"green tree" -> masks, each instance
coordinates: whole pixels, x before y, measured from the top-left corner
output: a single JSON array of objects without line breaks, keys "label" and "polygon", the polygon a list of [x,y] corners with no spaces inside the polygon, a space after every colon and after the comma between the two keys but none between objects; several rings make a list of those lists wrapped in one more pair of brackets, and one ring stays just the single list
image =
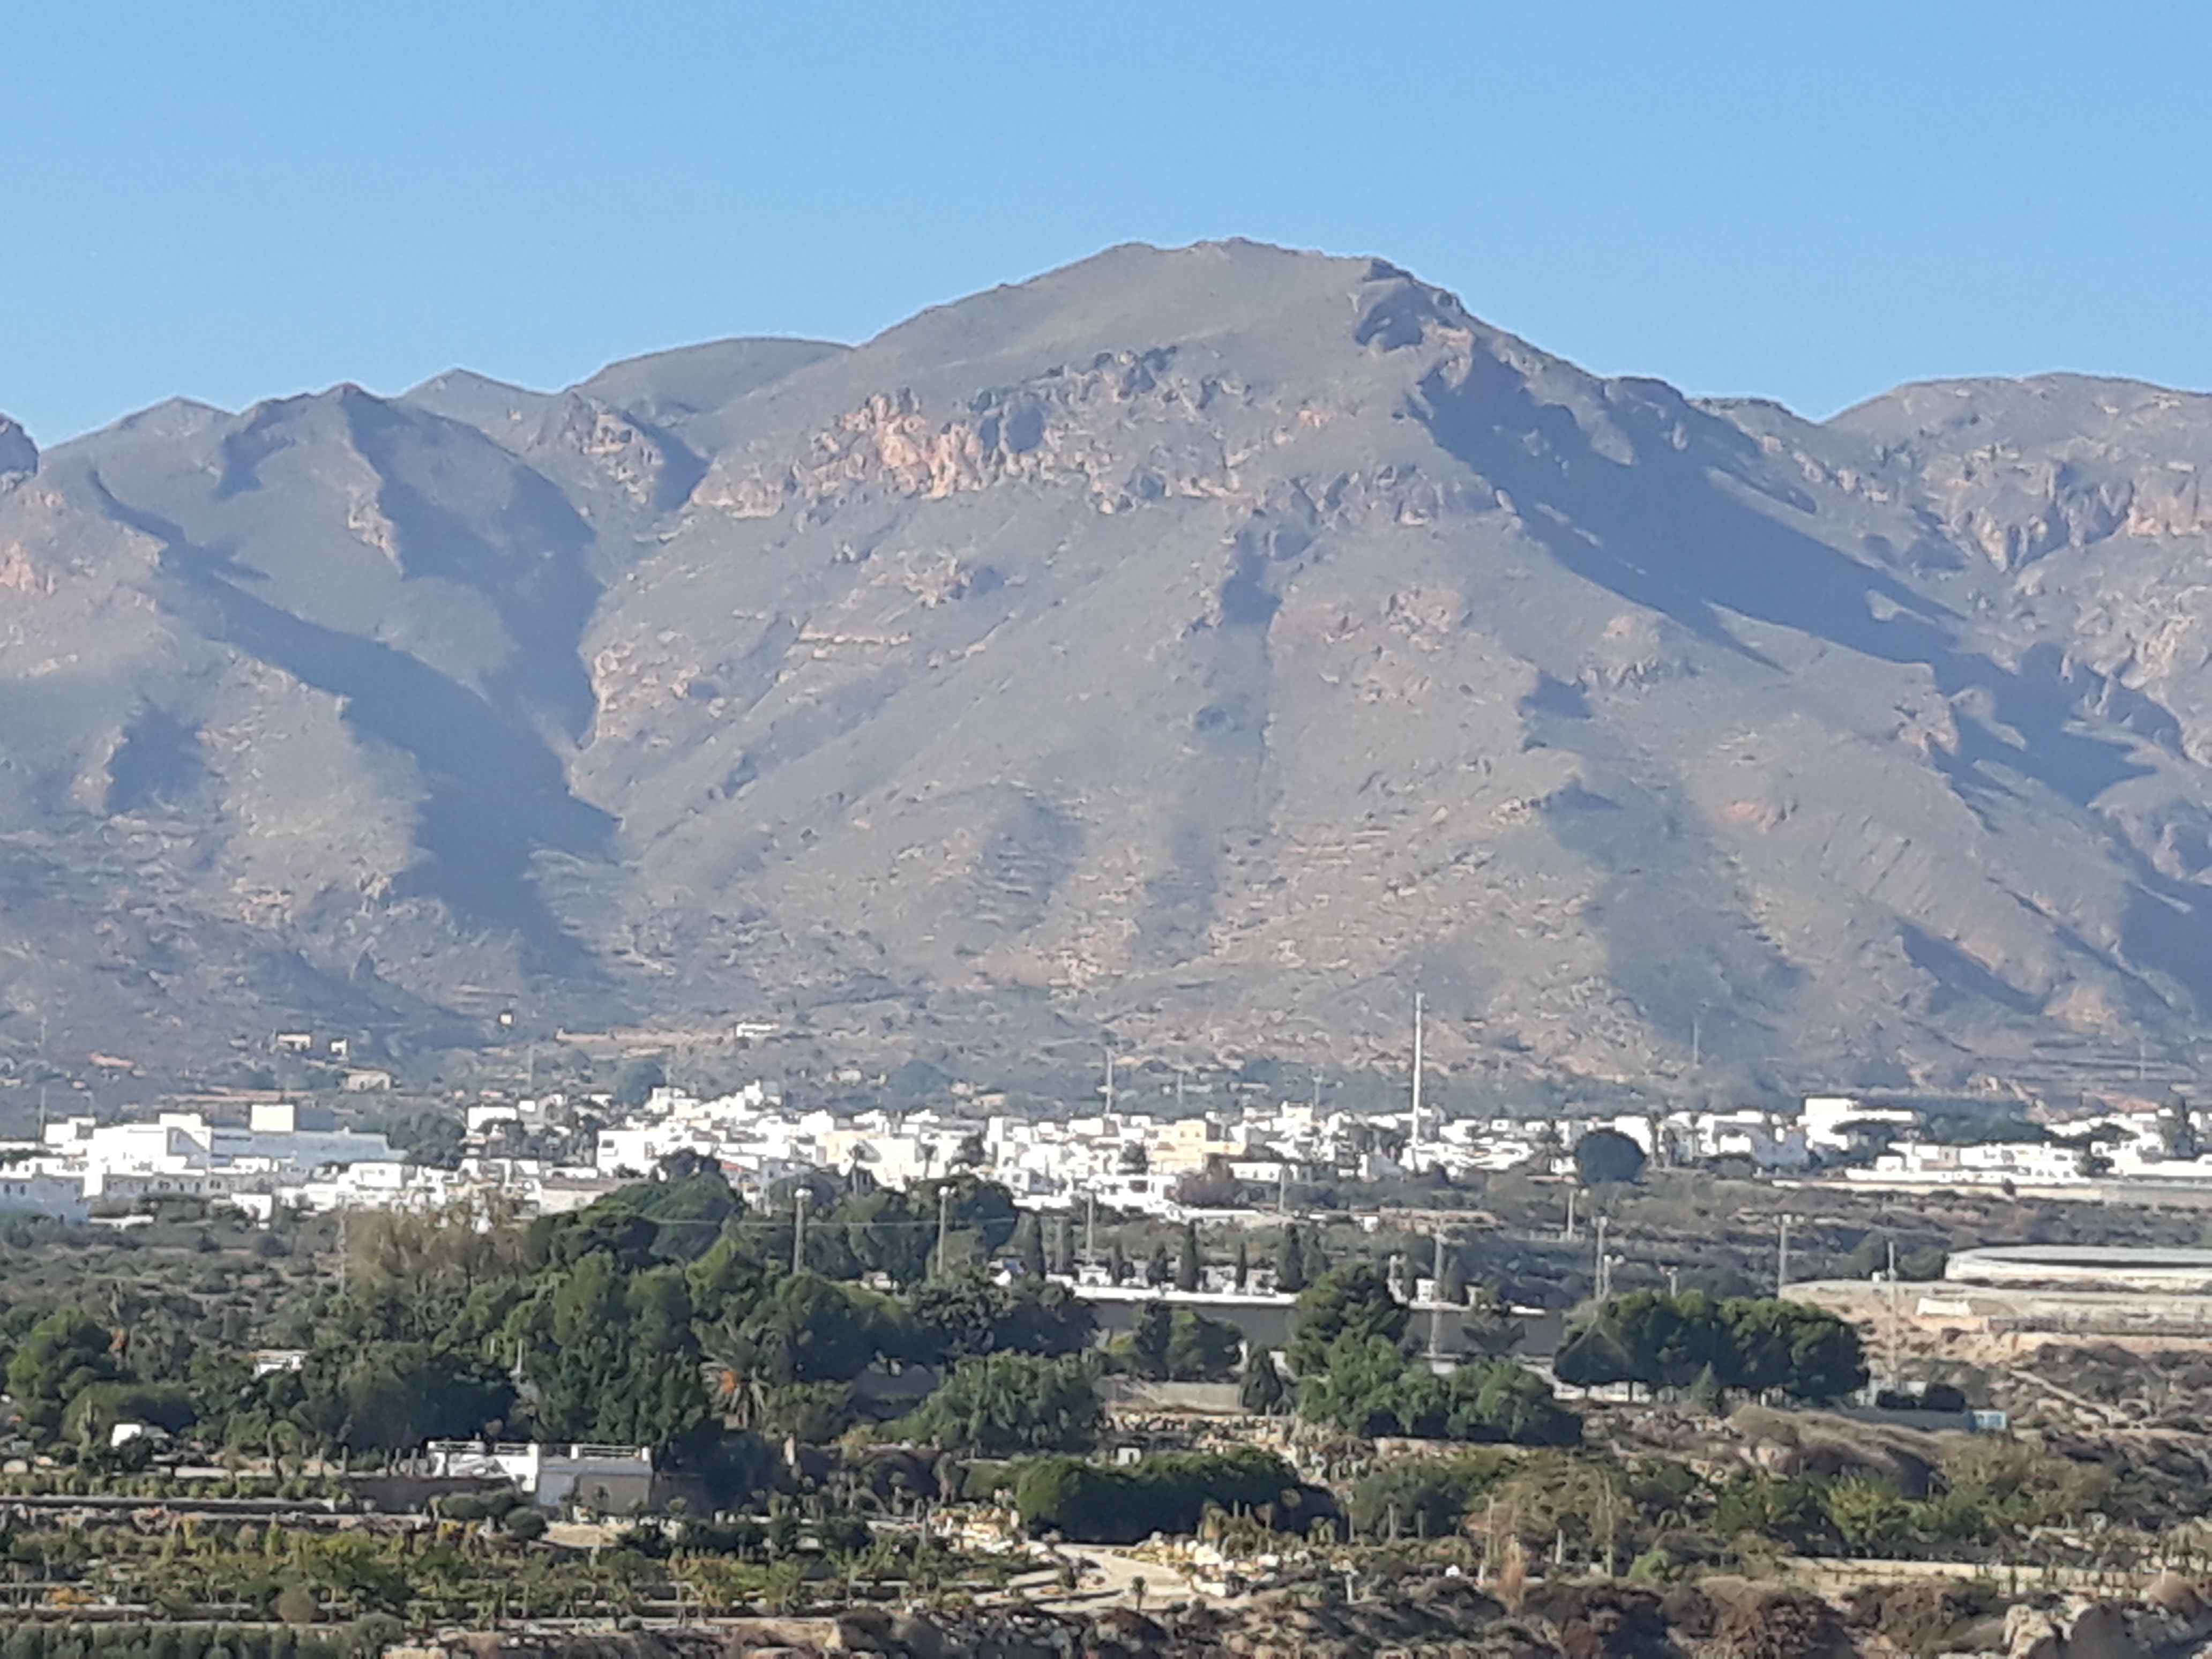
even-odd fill
[{"label": "green tree", "polygon": [[1309,1284],[1303,1241],[1297,1224],[1286,1223],[1284,1227],[1277,1259],[1276,1289],[1281,1292],[1294,1295],[1307,1290]]},{"label": "green tree", "polygon": [[627,1061],[617,1076],[613,1093],[614,1104],[627,1109],[635,1109],[642,1105],[653,1091],[665,1085],[667,1080],[665,1061],[659,1057],[641,1057]]},{"label": "green tree", "polygon": [[1256,1350],[1248,1361],[1240,1392],[1240,1404],[1245,1411],[1257,1415],[1272,1416],[1282,1412],[1289,1402],[1291,1394],[1278,1367],[1273,1352]]},{"label": "green tree", "polygon": [[1237,1243],[1233,1270],[1232,1288],[1240,1294],[1248,1291],[1250,1264],[1248,1242],[1240,1235]]},{"label": "green tree", "polygon": [[1047,1268],[1041,1218],[1034,1212],[1027,1212],[1022,1218],[1015,1235],[1015,1251],[1021,1263],[1023,1273],[1032,1281],[1042,1280],[1046,1275]]},{"label": "green tree", "polygon": [[41,1437],[51,1437],[60,1428],[64,1414],[77,1395],[91,1385],[114,1381],[119,1373],[112,1338],[106,1327],[82,1312],[63,1309],[46,1316],[33,1326],[7,1364],[9,1389],[27,1425]]},{"label": "green tree", "polygon": [[900,1427],[906,1437],[969,1455],[997,1458],[1035,1452],[1084,1450],[1094,1443],[1104,1418],[1088,1362],[1076,1356],[1049,1358],[1016,1354],[991,1354],[959,1359],[945,1382]]},{"label": "green tree", "polygon": [[1489,1450],[1466,1452],[1446,1457],[1407,1459],[1382,1463],[1359,1479],[1352,1490],[1348,1514],[1356,1530],[1377,1536],[1387,1529],[1394,1515],[1399,1526],[1428,1537],[1449,1537],[1474,1506],[1480,1496],[1492,1488],[1513,1468],[1512,1454]]},{"label": "green tree", "polygon": [[1570,1334],[1553,1357],[1553,1373],[1562,1382],[1585,1389],[1611,1385],[1631,1380],[1634,1375],[1628,1358],[1613,1332],[1602,1320],[1594,1319]]},{"label": "green tree", "polygon": [[1325,1274],[1300,1295],[1293,1313],[1289,1354],[1294,1369],[1302,1378],[1313,1374],[1325,1366],[1330,1348],[1341,1339],[1379,1337],[1395,1346],[1402,1339],[1409,1310],[1391,1292],[1384,1275],[1369,1261],[1353,1261]]},{"label": "green tree", "polygon": [[1252,1448],[1228,1451],[1151,1455],[1132,1468],[1111,1468],[1066,1457],[1042,1457],[1027,1463],[1015,1484],[1015,1503],[1024,1523],[1033,1532],[1052,1529],[1079,1541],[1133,1542],[1153,1533],[1187,1534],[1195,1530],[1207,1509],[1273,1515],[1277,1527],[1302,1528],[1310,1493],[1281,1458]]},{"label": "green tree", "polygon": [[915,1291],[910,1299],[911,1342],[900,1356],[939,1364],[958,1357],[1004,1351],[1059,1354],[1081,1352],[1096,1330],[1095,1310],[1067,1285],[1026,1281],[1002,1286],[973,1276],[932,1281]]},{"label": "green tree", "polygon": [[780,1388],[797,1383],[842,1382],[854,1379],[883,1353],[910,1352],[913,1341],[908,1320],[896,1303],[878,1293],[809,1273],[779,1279],[766,1293],[716,1328],[708,1343],[717,1364]]},{"label": "green tree", "polygon": [[1634,1139],[1611,1128],[1598,1128],[1583,1136],[1574,1146],[1573,1156],[1579,1180],[1586,1186],[1633,1183],[1640,1179],[1647,1157]]},{"label": "green tree", "polygon": [[348,1352],[321,1351],[295,1378],[301,1395],[290,1415],[325,1443],[358,1449],[399,1449],[418,1447],[428,1438],[478,1438],[512,1413],[514,1396],[507,1379],[489,1362],[417,1342],[371,1342]]},{"label": "green tree", "polygon": [[1156,1301],[1146,1304],[1139,1311],[1131,1334],[1114,1345],[1112,1354],[1135,1376],[1153,1380],[1202,1382],[1224,1379],[1235,1372],[1242,1346],[1242,1332],[1233,1324],[1208,1318],[1193,1310]]},{"label": "green tree", "polygon": [[1146,1303],[1139,1309],[1130,1333],[1119,1346],[1115,1357],[1121,1359],[1134,1376],[1161,1380],[1168,1376],[1168,1358],[1173,1313],[1166,1303],[1153,1301]]},{"label": "green tree", "polygon": [[1381,1335],[1346,1335],[1330,1346],[1323,1366],[1306,1378],[1300,1390],[1300,1410],[1310,1419],[1333,1423],[1364,1435],[1401,1434],[1424,1437],[1566,1446],[1580,1440],[1581,1419],[1559,1405],[1540,1377],[1510,1360],[1474,1361],[1461,1364],[1448,1375],[1438,1375]]},{"label": "green tree", "polygon": [[1717,1417],[1724,1414],[1726,1410],[1725,1393],[1715,1365],[1708,1364],[1700,1372],[1692,1387],[1689,1398],[1691,1406],[1704,1415]]},{"label": "green tree", "polygon": [[1073,1217],[1066,1215],[1054,1217],[1055,1223],[1053,1231],[1053,1267],[1055,1273],[1065,1277],[1073,1276],[1075,1267],[1073,1254]]},{"label": "green tree", "polygon": [[1159,1288],[1170,1283],[1172,1273],[1165,1243],[1162,1242],[1154,1244],[1146,1268],[1145,1281],[1148,1287]]},{"label": "green tree", "polygon": [[1779,1390],[1809,1401],[1824,1402],[1843,1397],[1864,1386],[1868,1376],[1862,1340],[1856,1327],[1829,1311],[1778,1298],[1731,1298],[1717,1310],[1727,1333],[1726,1361],[1718,1367],[1723,1386],[1758,1392]]},{"label": "green tree", "polygon": [[1656,1387],[1686,1388],[1709,1366],[1728,1367],[1731,1348],[1731,1331],[1720,1307],[1701,1291],[1692,1289],[1675,1297],[1656,1291],[1636,1291],[1613,1299],[1601,1312],[1629,1359],[1632,1378]]},{"label": "green tree", "polygon": [[551,1278],[515,1313],[512,1334],[525,1346],[524,1371],[536,1388],[535,1420],[548,1438],[668,1447],[702,1423],[708,1410],[686,1274],[672,1266],[626,1274],[610,1253],[593,1252]]},{"label": "green tree", "polygon": [[1176,1310],[1171,1319],[1166,1359],[1167,1376],[1173,1381],[1212,1382],[1224,1380],[1235,1374],[1243,1346],[1242,1329],[1231,1322],[1212,1319],[1188,1308]]},{"label": "green tree", "polygon": [[884,1273],[902,1288],[921,1283],[928,1273],[935,1242],[933,1203],[924,1206],[906,1192],[881,1188],[845,1200],[835,1210],[830,1222],[843,1232],[861,1268]]},{"label": "green tree", "polygon": [[915,1189],[917,1207],[933,1221],[939,1213],[939,1194],[950,1192],[945,1212],[954,1248],[955,1262],[937,1267],[936,1271],[945,1272],[962,1261],[980,1268],[1005,1252],[1022,1214],[1006,1188],[968,1172],[957,1176],[922,1184]]},{"label": "green tree", "polygon": [[1186,1219],[1182,1227],[1173,1280],[1178,1291],[1194,1292],[1200,1288],[1201,1269],[1200,1242],[1194,1220]]}]

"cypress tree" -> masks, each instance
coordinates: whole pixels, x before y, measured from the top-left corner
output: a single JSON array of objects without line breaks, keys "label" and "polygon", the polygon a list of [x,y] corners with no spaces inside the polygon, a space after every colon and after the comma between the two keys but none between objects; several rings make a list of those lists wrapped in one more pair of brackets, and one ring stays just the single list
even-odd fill
[{"label": "cypress tree", "polygon": [[1034,1213],[1024,1214],[1018,1228],[1017,1252],[1024,1276],[1033,1279],[1042,1279],[1047,1272],[1042,1231],[1042,1220]]},{"label": "cypress tree", "polygon": [[1073,1217],[1064,1215],[1057,1218],[1054,1237],[1054,1270],[1063,1276],[1071,1275],[1073,1268],[1071,1237],[1073,1226]]},{"label": "cypress tree", "polygon": [[1276,1288],[1279,1291],[1295,1294],[1307,1289],[1310,1281],[1303,1243],[1297,1224],[1285,1224],[1278,1257]]},{"label": "cypress tree", "polygon": [[1200,1289],[1200,1245],[1194,1220],[1186,1220],[1183,1224],[1175,1269],[1175,1285],[1179,1291],[1192,1292]]},{"label": "cypress tree", "polygon": [[1234,1261],[1233,1288],[1240,1293],[1247,1291],[1249,1271],[1249,1253],[1246,1240],[1241,1235],[1237,1242]]},{"label": "cypress tree", "polygon": [[1166,1285],[1170,1281],[1172,1272],[1165,1244],[1162,1242],[1155,1244],[1146,1269],[1146,1284],[1155,1288]]}]

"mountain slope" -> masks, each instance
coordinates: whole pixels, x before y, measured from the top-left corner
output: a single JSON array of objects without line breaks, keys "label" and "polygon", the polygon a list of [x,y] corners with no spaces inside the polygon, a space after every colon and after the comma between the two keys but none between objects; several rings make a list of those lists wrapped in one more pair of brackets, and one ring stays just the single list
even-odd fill
[{"label": "mountain slope", "polygon": [[[1187,1057],[1364,1064],[1397,1043],[1414,987],[1430,996],[1440,1060],[1469,1085],[1559,1072],[1687,1086],[1836,1079],[2040,1079],[2143,1052],[2185,1064],[2212,1007],[2208,657],[2199,618],[2212,400],[2070,377],[1909,387],[1820,425],[1760,402],[1694,402],[1654,381],[1599,380],[1488,326],[1393,266],[1231,243],[1170,252],[1133,246],[927,313],[860,347],[738,341],[633,361],[563,393],[530,393],[456,372],[390,402],[347,388],[233,415],[173,405],[25,463],[0,431],[0,763],[18,778],[0,845],[59,877],[44,912],[0,897],[16,1009],[95,1029],[198,1006],[188,1024],[228,1036],[308,1004],[394,1037],[515,1000],[533,1020],[702,1026],[781,1009],[822,1053],[1000,1071],[1097,1038]],[[195,940],[197,974],[133,984],[94,952],[40,961],[38,931],[137,916]]]}]

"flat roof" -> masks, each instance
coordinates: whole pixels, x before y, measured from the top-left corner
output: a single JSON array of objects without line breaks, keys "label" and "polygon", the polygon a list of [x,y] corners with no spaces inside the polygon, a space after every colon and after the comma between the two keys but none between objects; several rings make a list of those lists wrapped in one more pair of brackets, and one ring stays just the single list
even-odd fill
[{"label": "flat roof", "polygon": [[2180,1248],[2053,1245],[1972,1247],[1952,1253],[1952,1261],[1990,1261],[2036,1267],[2139,1269],[2212,1272],[2212,1249]]}]

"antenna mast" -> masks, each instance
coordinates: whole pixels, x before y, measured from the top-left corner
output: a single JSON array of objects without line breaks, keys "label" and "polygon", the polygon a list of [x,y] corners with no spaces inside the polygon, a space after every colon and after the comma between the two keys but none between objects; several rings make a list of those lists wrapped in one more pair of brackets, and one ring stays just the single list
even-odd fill
[{"label": "antenna mast", "polygon": [[1423,1051],[1425,996],[1418,991],[1415,995],[1411,1090],[1411,1127],[1409,1137],[1409,1165],[1419,1149],[1423,1085]]}]

